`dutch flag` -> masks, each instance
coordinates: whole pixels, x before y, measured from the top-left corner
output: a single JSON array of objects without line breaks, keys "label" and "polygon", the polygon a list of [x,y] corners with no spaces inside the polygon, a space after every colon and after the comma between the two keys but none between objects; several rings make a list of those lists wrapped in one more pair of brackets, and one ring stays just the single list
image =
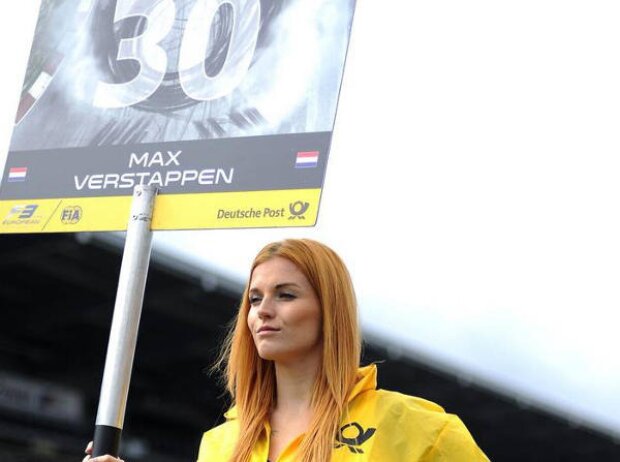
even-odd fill
[{"label": "dutch flag", "polygon": [[298,152],[296,157],[295,168],[315,168],[318,164],[319,155],[319,151],[307,151],[303,152]]},{"label": "dutch flag", "polygon": [[9,169],[8,182],[21,182],[25,181],[27,173],[27,168],[25,167],[18,167]]}]

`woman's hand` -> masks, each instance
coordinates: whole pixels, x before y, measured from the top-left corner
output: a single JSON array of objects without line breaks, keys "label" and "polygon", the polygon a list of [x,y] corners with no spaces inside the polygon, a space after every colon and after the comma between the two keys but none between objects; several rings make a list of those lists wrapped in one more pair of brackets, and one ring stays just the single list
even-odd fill
[{"label": "woman's hand", "polygon": [[93,443],[91,440],[88,444],[85,450],[86,455],[82,462],[125,462],[119,458],[115,458],[109,455],[99,456],[100,457],[91,458],[92,453],[93,449]]}]

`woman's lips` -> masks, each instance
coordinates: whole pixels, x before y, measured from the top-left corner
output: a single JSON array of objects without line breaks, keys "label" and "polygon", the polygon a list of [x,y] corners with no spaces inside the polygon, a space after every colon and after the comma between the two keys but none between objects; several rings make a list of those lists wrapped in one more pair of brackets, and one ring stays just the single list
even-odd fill
[{"label": "woman's lips", "polygon": [[258,329],[257,334],[261,334],[265,335],[267,334],[279,332],[281,330],[274,327],[268,326],[263,326]]}]

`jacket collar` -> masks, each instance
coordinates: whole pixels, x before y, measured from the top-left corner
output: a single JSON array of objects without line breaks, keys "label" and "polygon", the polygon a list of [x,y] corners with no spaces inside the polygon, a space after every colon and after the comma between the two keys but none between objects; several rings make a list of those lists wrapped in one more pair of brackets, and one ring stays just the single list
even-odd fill
[{"label": "jacket collar", "polygon": [[357,373],[356,382],[348,397],[348,402],[350,402],[358,396],[364,392],[371,390],[375,390],[377,387],[377,371],[376,364],[371,364],[364,367],[359,368]]},{"label": "jacket collar", "polygon": [[[377,387],[377,371],[376,364],[372,364],[367,366],[358,368],[355,384],[348,397],[347,402],[350,402],[358,396],[363,393],[370,390],[375,390]],[[223,416],[228,420],[236,419],[238,415],[236,406],[232,406]]]}]

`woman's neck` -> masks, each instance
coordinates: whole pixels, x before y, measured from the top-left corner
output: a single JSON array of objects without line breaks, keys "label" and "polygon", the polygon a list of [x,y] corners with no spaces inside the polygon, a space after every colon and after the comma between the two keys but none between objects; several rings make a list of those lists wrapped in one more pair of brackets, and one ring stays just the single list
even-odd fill
[{"label": "woman's neck", "polygon": [[289,362],[275,362],[276,388],[276,402],[269,419],[271,427],[269,454],[269,460],[277,460],[282,451],[296,438],[307,432],[313,418],[312,399],[312,394],[320,363],[321,355],[311,355]]},{"label": "woman's neck", "polygon": [[299,414],[306,414],[310,411],[312,399],[312,394],[320,363],[320,355],[314,355],[292,362],[282,363],[276,362],[275,366],[276,382],[276,397],[275,410],[279,413],[292,415]]}]

